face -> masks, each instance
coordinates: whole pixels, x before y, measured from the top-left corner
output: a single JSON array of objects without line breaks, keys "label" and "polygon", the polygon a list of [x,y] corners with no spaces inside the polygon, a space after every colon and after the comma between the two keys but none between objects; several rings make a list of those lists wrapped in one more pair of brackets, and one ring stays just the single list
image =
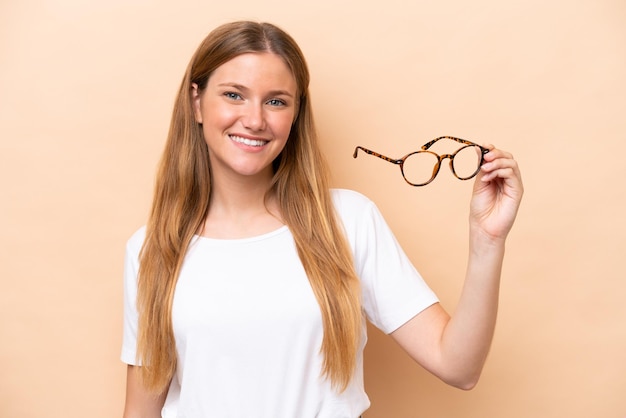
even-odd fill
[{"label": "face", "polygon": [[273,174],[271,164],[283,149],[287,141],[295,117],[297,86],[293,75],[281,57],[272,53],[247,53],[237,56],[219,67],[210,75],[206,88],[200,92],[194,84],[193,96],[196,121],[202,124],[205,141],[208,145],[212,174],[216,182],[223,176],[256,176],[260,179],[270,180]]}]

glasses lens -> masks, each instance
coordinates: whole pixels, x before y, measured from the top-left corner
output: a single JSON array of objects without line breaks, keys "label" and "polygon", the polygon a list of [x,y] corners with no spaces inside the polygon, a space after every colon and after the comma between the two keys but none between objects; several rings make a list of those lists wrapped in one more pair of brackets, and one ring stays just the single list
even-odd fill
[{"label": "glasses lens", "polygon": [[478,173],[482,155],[480,147],[473,145],[469,145],[458,150],[454,156],[452,165],[454,173],[459,179],[465,180],[471,178]]},{"label": "glasses lens", "polygon": [[436,154],[426,151],[419,152],[416,152],[409,155],[404,162],[402,169],[405,177],[408,182],[415,185],[421,185],[429,182],[435,176],[435,169],[438,163],[438,158]]}]

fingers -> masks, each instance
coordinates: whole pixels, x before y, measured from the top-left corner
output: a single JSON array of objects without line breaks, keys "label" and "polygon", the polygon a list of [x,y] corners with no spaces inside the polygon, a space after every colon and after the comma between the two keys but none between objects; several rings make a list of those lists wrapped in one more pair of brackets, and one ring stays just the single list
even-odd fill
[{"label": "fingers", "polygon": [[506,180],[511,180],[521,185],[521,178],[518,164],[511,153],[495,148],[492,144],[485,147],[491,151],[484,155],[484,162],[481,168],[482,175],[480,179],[484,182],[490,182],[497,178],[500,178]]},{"label": "fingers", "polygon": [[491,162],[497,159],[502,158],[511,160],[515,160],[512,154],[503,150],[495,148],[495,146],[490,144],[489,144],[484,147],[489,149],[490,151],[489,153],[485,154],[484,159],[487,162]]}]

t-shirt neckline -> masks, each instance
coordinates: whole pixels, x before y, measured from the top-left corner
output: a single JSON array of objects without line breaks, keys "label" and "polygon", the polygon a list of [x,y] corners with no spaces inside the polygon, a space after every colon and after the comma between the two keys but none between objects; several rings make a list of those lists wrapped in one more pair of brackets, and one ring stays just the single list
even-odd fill
[{"label": "t-shirt neckline", "polygon": [[288,230],[288,225],[283,225],[278,228],[274,230],[261,234],[253,236],[248,237],[227,239],[228,238],[217,238],[207,237],[199,235],[194,235],[194,241],[202,242],[206,243],[225,244],[239,244],[252,242],[265,240],[271,238],[284,232]]}]

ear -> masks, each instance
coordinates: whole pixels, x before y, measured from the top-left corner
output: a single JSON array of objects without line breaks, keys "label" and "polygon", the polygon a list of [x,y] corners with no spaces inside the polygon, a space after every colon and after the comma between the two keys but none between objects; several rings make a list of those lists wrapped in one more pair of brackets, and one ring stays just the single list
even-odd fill
[{"label": "ear", "polygon": [[195,120],[200,124],[202,124],[201,100],[202,95],[201,95],[197,84],[192,82],[191,89],[192,105],[194,110]]}]

